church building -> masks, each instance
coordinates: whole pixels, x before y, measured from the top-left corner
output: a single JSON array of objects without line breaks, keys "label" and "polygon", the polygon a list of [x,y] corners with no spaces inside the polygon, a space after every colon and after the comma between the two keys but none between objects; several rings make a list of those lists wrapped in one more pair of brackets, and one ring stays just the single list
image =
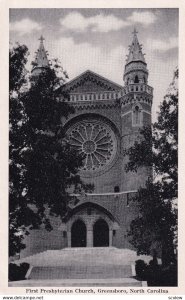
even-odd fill
[{"label": "church building", "polygon": [[[144,55],[135,30],[134,29],[132,42],[129,48],[129,52],[123,72],[123,86],[115,83],[91,71],[87,70],[61,87],[61,94],[64,89],[69,95],[69,104],[75,108],[75,113],[70,115],[65,124],[65,128],[70,144],[85,155],[84,164],[79,172],[83,182],[94,184],[94,189],[92,193],[78,195],[79,202],[77,204],[71,203],[71,210],[65,218],[51,218],[53,229],[50,233],[44,229],[34,230],[26,238],[26,248],[21,253],[21,257],[27,256],[47,250],[62,249],[68,247],[106,247],[131,248],[127,235],[130,223],[137,215],[137,208],[132,199],[139,187],[144,185],[151,171],[146,168],[140,168],[137,173],[125,172],[125,165],[128,159],[123,154],[124,149],[130,147],[138,139],[139,131],[143,126],[151,124],[151,113],[153,94],[153,88],[148,85],[148,70]],[[39,48],[36,55],[36,66],[32,69],[32,74],[38,74],[44,68],[49,66],[49,64],[42,37],[41,36]]]}]

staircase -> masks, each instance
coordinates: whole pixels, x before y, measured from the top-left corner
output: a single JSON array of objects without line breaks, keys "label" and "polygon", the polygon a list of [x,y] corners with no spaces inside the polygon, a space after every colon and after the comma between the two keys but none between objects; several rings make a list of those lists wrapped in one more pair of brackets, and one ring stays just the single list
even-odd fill
[{"label": "staircase", "polygon": [[[102,247],[98,248],[67,248],[60,250],[50,250],[27,257],[16,261],[17,264],[23,262],[30,263],[31,267],[27,275],[28,280],[22,282],[26,286],[51,286],[52,281],[54,286],[76,286],[74,285],[83,286],[140,286],[143,284],[135,279],[134,280],[135,270],[134,265],[136,259],[144,259],[147,263],[152,257],[144,256],[140,256],[138,257],[134,251],[127,249],[120,249],[112,247]],[[21,282],[16,282],[12,286],[20,286]]]},{"label": "staircase", "polygon": [[29,279],[33,279],[35,280],[39,279],[43,280],[48,279],[98,279],[119,278],[127,278],[132,277],[132,271],[131,266],[128,265],[124,266],[119,266],[111,265],[107,267],[108,266],[91,266],[87,265],[87,266],[78,266],[51,267],[34,267],[29,277]]}]

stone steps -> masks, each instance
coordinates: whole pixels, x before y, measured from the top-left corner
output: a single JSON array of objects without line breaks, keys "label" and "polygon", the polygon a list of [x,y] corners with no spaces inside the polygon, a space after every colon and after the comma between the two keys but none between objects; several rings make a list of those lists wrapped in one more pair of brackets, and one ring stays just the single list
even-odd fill
[{"label": "stone steps", "polygon": [[64,279],[56,280],[58,279],[52,280],[38,280],[40,279],[35,280],[29,279],[31,280],[17,281],[13,282],[9,282],[8,286],[11,287],[110,287],[114,287],[123,289],[123,287],[139,287],[146,286],[146,282],[137,281],[136,279],[132,278],[109,278],[107,279]]},{"label": "stone steps", "polygon": [[[135,260],[139,259],[143,259],[147,262],[152,258],[148,256],[137,256],[133,250],[127,249],[120,249],[113,247],[104,247],[99,248],[67,248],[59,250],[49,250],[15,261],[18,265],[22,262],[27,262],[31,266],[27,274],[27,279],[22,286],[33,286],[51,286],[49,282],[53,282],[53,286],[78,286],[142,286],[142,283],[138,281],[134,278],[135,274]],[[14,286],[20,286],[15,284]]]},{"label": "stone steps", "polygon": [[15,263],[27,262],[33,266],[79,266],[88,264],[93,266],[98,265],[96,266],[103,265],[124,265],[133,264],[138,259],[143,259],[147,262],[152,258],[148,256],[137,256],[135,252],[129,249],[119,249],[112,247],[106,247],[104,248],[67,248],[59,250],[49,250],[27,257],[20,259]]},{"label": "stone steps", "polygon": [[44,266],[40,267],[33,267],[33,268],[29,276],[29,279],[35,279],[33,280],[39,279],[43,280],[44,279],[48,280],[49,279],[97,279],[118,278],[127,278],[132,277],[132,269],[130,265],[118,266],[113,265],[109,266],[89,266],[85,265],[87,266],[68,266],[48,267]]}]

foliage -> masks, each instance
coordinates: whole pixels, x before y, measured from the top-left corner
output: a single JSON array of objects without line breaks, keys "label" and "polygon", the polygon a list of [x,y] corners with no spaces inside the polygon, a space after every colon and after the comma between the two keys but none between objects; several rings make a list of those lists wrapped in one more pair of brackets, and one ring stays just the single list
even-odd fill
[{"label": "foliage", "polygon": [[178,152],[178,91],[177,83],[178,77],[178,70],[175,70],[174,79],[160,107],[160,111],[157,122],[154,123],[152,127],[145,127],[140,130],[140,138],[131,148],[124,150],[124,155],[128,155],[129,160],[126,166],[126,172],[130,171],[137,172],[138,168],[143,167],[152,168],[153,172],[153,176],[146,181],[146,186],[139,189],[138,193],[134,199],[138,203],[139,213],[137,218],[131,222],[129,234],[131,243],[136,247],[138,253],[149,254],[151,250],[151,246],[156,243],[162,247],[162,260],[164,265],[174,260],[174,240],[176,235],[177,219],[177,211],[175,203],[177,196],[177,187],[178,181],[177,166],[178,160],[177,156]]},{"label": "foliage", "polygon": [[78,193],[82,190],[87,190],[92,188],[92,186],[83,184],[78,173],[83,161],[83,156],[74,150],[67,142],[65,135],[64,122],[73,111],[73,110],[65,100],[68,96],[58,88],[65,82],[66,74],[56,59],[49,68],[45,68],[38,76],[31,75],[27,87],[26,84],[26,75],[25,64],[27,61],[28,49],[24,46],[18,46],[10,50],[10,155],[10,199],[9,203],[10,219],[10,246],[9,244],[10,255],[13,255],[25,247],[23,241],[25,234],[29,234],[30,229],[39,228],[40,224],[44,224],[47,230],[52,230],[48,214],[62,217],[66,214],[68,207],[68,202],[70,201],[69,192]]},{"label": "foliage", "polygon": [[135,262],[136,276],[138,280],[147,281],[147,285],[150,286],[177,286],[177,265],[178,264],[174,263],[166,267],[164,267],[160,265],[152,260],[147,264],[142,260],[138,260]]},{"label": "foliage", "polygon": [[19,265],[15,265],[17,264],[10,263],[9,266],[9,281],[16,281],[23,280],[27,279],[25,277],[29,268],[30,265],[27,263],[22,263]]},{"label": "foliage", "polygon": [[144,261],[140,259],[141,260],[136,260],[135,263],[135,267],[136,275],[139,279],[144,280],[146,280],[146,271],[147,265]]},{"label": "foliage", "polygon": [[26,73],[25,65],[27,61],[28,54],[28,50],[26,46],[17,44],[14,48],[10,49],[9,56],[10,59],[9,72],[10,101],[9,106],[9,122],[10,126],[9,135],[9,158],[10,162],[9,167],[9,256],[13,255],[23,247],[22,242],[23,236],[20,232],[26,232],[26,228],[29,224],[28,217],[32,212],[26,203],[23,193],[25,185],[25,164],[22,150],[26,145],[27,136],[25,128],[25,124],[26,120],[24,116],[24,108],[23,103],[20,99],[23,85],[26,83]]}]

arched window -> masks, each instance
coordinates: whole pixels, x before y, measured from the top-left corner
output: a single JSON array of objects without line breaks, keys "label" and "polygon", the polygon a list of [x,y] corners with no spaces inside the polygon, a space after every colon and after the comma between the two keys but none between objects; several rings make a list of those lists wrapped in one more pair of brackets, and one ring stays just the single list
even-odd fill
[{"label": "arched window", "polygon": [[134,81],[134,83],[139,83],[139,80],[137,75],[136,74]]},{"label": "arched window", "polygon": [[139,108],[137,105],[135,108],[135,118],[136,124],[138,124],[140,120],[139,121],[139,117],[140,111],[139,113]]},{"label": "arched window", "polygon": [[132,115],[132,125],[135,126],[141,126],[142,124],[143,119],[142,108],[140,104],[136,104],[133,108]]}]

